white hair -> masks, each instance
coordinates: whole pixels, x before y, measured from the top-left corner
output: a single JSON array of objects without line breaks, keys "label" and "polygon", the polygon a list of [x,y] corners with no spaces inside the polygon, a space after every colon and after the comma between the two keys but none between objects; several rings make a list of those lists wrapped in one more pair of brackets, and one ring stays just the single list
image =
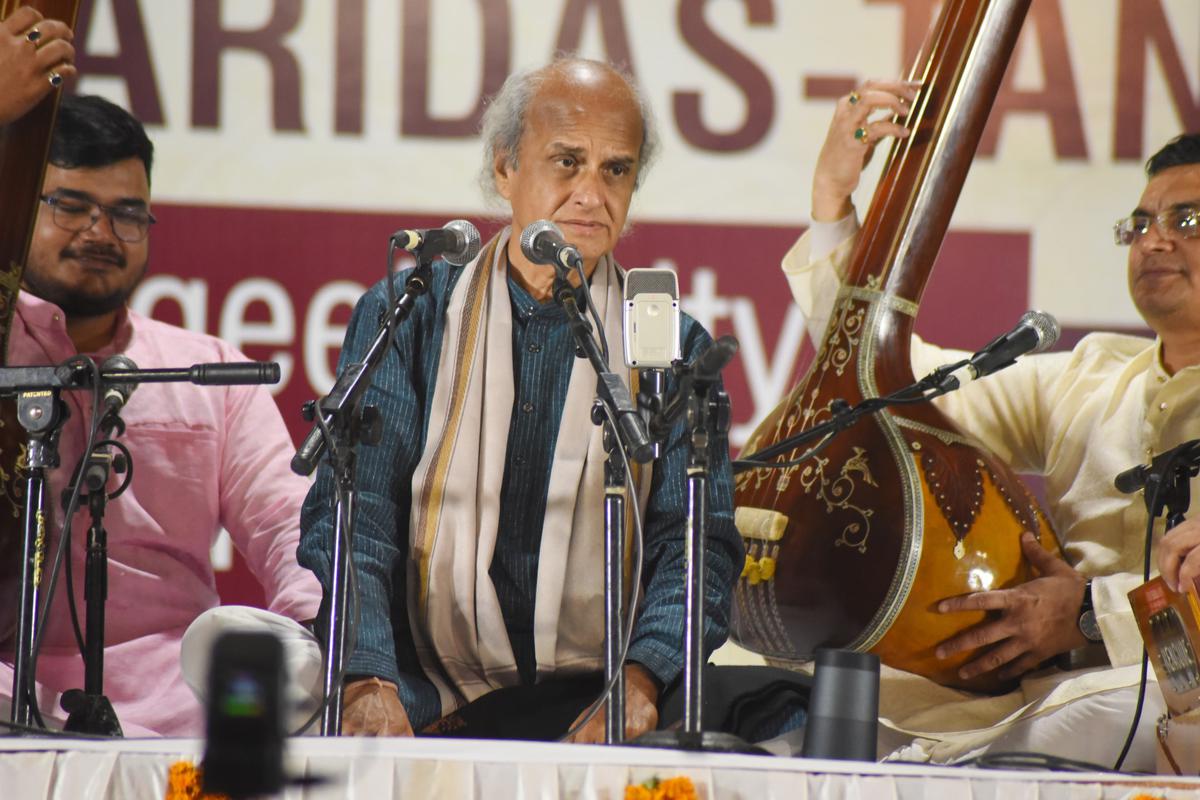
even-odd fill
[{"label": "white hair", "polygon": [[484,144],[484,157],[479,179],[485,197],[492,202],[503,204],[496,185],[494,169],[497,158],[502,155],[514,168],[518,167],[518,153],[530,102],[547,78],[582,64],[598,66],[618,76],[625,84],[637,103],[642,123],[642,139],[638,157],[635,190],[640,184],[658,151],[659,143],[652,112],[649,104],[630,75],[604,62],[570,56],[558,56],[549,64],[537,69],[519,71],[510,75],[488,104],[481,121],[481,134]]}]

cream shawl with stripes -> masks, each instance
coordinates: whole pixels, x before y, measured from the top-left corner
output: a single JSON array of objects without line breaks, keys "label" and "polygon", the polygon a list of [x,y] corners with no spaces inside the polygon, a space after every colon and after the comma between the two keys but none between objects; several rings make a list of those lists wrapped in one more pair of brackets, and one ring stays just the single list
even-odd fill
[{"label": "cream shawl with stripes", "polygon": [[[496,688],[518,685],[519,675],[489,570],[497,540],[501,492],[514,396],[511,307],[505,252],[510,233],[508,228],[492,240],[477,259],[468,265],[450,295],[425,448],[412,480],[408,608],[421,665],[439,689],[443,714]],[[590,412],[596,389],[596,374],[585,360],[575,358],[555,449],[539,555],[534,620],[538,680],[550,674],[600,670],[603,662],[603,451],[601,429],[590,421]],[[622,301],[618,266],[606,255],[591,277],[591,291],[614,354],[620,354]]]}]

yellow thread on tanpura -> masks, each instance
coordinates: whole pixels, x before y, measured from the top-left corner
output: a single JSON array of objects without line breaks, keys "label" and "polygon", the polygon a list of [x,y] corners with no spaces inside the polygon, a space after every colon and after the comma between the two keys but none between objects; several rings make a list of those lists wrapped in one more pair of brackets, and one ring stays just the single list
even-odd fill
[{"label": "yellow thread on tanpura", "polygon": [[774,577],[776,565],[776,559],[766,556],[756,560],[748,554],[741,576],[746,579],[750,585],[757,585],[762,582],[769,581]]}]

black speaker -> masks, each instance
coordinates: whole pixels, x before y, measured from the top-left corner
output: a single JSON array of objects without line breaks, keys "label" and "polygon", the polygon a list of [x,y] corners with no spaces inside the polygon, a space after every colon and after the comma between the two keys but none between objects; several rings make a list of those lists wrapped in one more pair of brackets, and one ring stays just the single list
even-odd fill
[{"label": "black speaker", "polygon": [[270,633],[228,632],[220,636],[213,645],[208,684],[207,733],[203,769],[203,790],[207,793],[224,793],[235,799],[278,793],[284,786],[283,762],[284,728],[283,703],[286,676],[281,642]]},{"label": "black speaker", "polygon": [[805,729],[802,755],[807,758],[876,761],[880,661],[874,654],[828,649],[816,651],[814,679]]}]

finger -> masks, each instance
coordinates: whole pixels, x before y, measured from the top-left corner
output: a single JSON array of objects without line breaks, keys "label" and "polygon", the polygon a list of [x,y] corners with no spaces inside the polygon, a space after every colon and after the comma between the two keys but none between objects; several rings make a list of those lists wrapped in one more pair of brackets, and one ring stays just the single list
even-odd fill
[{"label": "finger", "polygon": [[941,643],[935,650],[935,655],[940,659],[945,659],[960,653],[975,650],[1007,639],[1013,634],[1010,627],[1003,619],[993,622],[979,625],[971,628]]},{"label": "finger", "polygon": [[1179,592],[1179,571],[1183,561],[1180,553],[1176,551],[1170,551],[1163,549],[1159,554],[1158,558],[1160,574],[1164,582],[1171,591]]},{"label": "finger", "polygon": [[60,40],[73,41],[73,32],[71,28],[62,21],[50,19],[45,19],[38,22],[32,27],[36,27],[41,35],[37,42],[39,47],[54,40]]},{"label": "finger", "polygon": [[10,35],[22,35],[44,18],[42,14],[30,6],[22,6],[6,18],[0,24]]},{"label": "finger", "polygon": [[886,120],[881,120],[870,123],[866,126],[868,130],[868,137],[871,144],[875,144],[888,137],[903,139],[911,135],[912,130],[903,125]]},{"label": "finger", "polygon": [[[861,147],[873,149],[878,143],[889,136],[899,139],[907,138],[911,133],[910,129],[898,124],[883,120],[863,124],[853,130],[846,138],[846,142],[853,141]],[[864,160],[869,159],[871,153],[864,155]]]},{"label": "finger", "polygon": [[[572,743],[583,744],[591,744],[600,741],[598,737],[602,732],[597,725],[603,725],[605,717],[605,710],[603,707],[586,724],[571,737],[567,741]],[[586,709],[576,719],[572,725],[573,727],[579,724],[586,714]]]},{"label": "finger", "polygon": [[1040,575],[1068,574],[1073,573],[1074,569],[1059,557],[1047,551],[1031,532],[1026,531],[1022,534],[1020,542],[1022,551],[1026,558]]},{"label": "finger", "polygon": [[965,664],[958,670],[958,674],[961,679],[968,679],[998,670],[1021,656],[1026,652],[1024,646],[1014,640],[1009,640],[1003,644],[991,649],[979,657]]},{"label": "finger", "polygon": [[57,65],[73,60],[75,53],[73,46],[68,42],[61,40],[57,40],[39,48],[35,62],[37,70],[46,72]]},{"label": "finger", "polygon": [[847,105],[852,105],[864,118],[870,114],[885,109],[899,116],[904,117],[908,115],[911,109],[911,104],[905,97],[888,92],[876,90],[864,90],[858,94],[859,102],[853,104],[849,102],[850,98],[846,98]]},{"label": "finger", "polygon": [[1026,652],[1025,654],[1010,663],[998,672],[999,677],[1005,680],[1017,678],[1034,669],[1040,662],[1039,658],[1032,652]]},{"label": "finger", "polygon": [[1195,545],[1187,537],[1173,534],[1163,538],[1159,545],[1159,550],[1157,558],[1159,569],[1163,580],[1172,591],[1179,591],[1181,586],[1179,573],[1184,561],[1195,549]]},{"label": "finger", "polygon": [[882,91],[902,97],[911,102],[915,99],[923,83],[918,80],[896,79],[868,79],[860,86],[860,91]]},{"label": "finger", "polygon": [[867,92],[861,93],[857,90],[843,97],[838,102],[838,113],[848,118],[851,124],[857,125],[872,115],[881,112],[888,112],[904,117],[909,113],[909,107],[899,97],[882,92]]},{"label": "finger", "polygon": [[75,77],[78,74],[77,69],[73,63],[66,62],[55,66],[52,70],[56,72],[65,80]]},{"label": "finger", "polygon": [[944,599],[938,603],[937,610],[941,613],[952,613],[968,611],[991,610],[1002,610],[1012,607],[1011,595],[1005,590],[995,590],[993,591],[977,592]]},{"label": "finger", "polygon": [[1175,587],[1172,591],[1200,590],[1200,583],[1196,583],[1200,576],[1200,550],[1193,549],[1183,561],[1179,567]]},{"label": "finger", "polygon": [[603,731],[602,727],[604,723],[602,714],[598,714],[582,729],[577,733],[573,740],[577,744],[600,744],[603,740]]}]

